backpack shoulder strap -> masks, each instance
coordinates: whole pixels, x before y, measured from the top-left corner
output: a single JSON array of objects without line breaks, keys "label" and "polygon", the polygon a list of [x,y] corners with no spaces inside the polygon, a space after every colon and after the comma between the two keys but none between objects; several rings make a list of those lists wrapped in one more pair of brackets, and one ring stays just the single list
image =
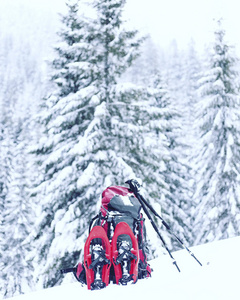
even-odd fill
[{"label": "backpack shoulder strap", "polygon": [[99,226],[103,225],[101,223],[102,220],[106,220],[107,219],[106,215],[105,218],[100,211],[96,216],[91,219],[89,226],[89,234],[93,226],[99,225]]}]

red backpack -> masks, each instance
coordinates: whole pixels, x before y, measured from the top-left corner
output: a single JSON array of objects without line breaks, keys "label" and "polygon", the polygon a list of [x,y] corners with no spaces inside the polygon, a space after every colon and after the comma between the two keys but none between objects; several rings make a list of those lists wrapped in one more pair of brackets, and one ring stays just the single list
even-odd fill
[{"label": "red backpack", "polygon": [[84,262],[76,267],[74,274],[78,281],[87,284],[88,289],[99,289],[105,287],[113,280],[113,283],[126,285],[129,282],[136,283],[137,279],[142,279],[151,276],[151,269],[147,261],[147,256],[146,233],[143,216],[140,212],[142,206],[134,195],[132,191],[125,187],[119,186],[111,186],[104,190],[102,194],[102,201],[99,214],[92,219],[89,228],[89,235],[86,241],[84,249]]},{"label": "red backpack", "polygon": [[203,265],[192,252],[188,248],[165,221],[143,197],[140,192],[141,185],[136,179],[126,181],[130,188],[118,186],[113,186],[106,189],[102,194],[102,203],[100,211],[98,215],[92,219],[89,230],[89,234],[84,247],[84,262],[79,264],[74,268],[69,268],[60,270],[61,273],[73,272],[77,280],[88,285],[88,289],[98,289],[106,287],[112,279],[114,283],[126,285],[130,282],[136,283],[137,280],[151,276],[151,269],[147,262],[146,234],[143,216],[140,212],[142,207],[166,250],[172,260],[173,264],[180,273],[180,270],[166,243],[158,229],[150,213],[159,218],[164,226],[181,245],[197,262],[201,266]]}]

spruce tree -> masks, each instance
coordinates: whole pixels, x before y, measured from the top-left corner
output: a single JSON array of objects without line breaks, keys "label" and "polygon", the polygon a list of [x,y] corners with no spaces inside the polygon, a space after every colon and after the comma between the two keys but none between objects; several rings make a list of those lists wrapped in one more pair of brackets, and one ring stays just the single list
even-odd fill
[{"label": "spruce tree", "polygon": [[139,54],[139,49],[142,39],[137,37],[137,31],[125,30],[121,18],[121,14],[125,1],[119,0],[94,1],[97,17],[91,20],[79,16],[77,4],[68,4],[69,12],[62,20],[66,27],[60,34],[64,41],[56,48],[58,57],[53,62],[54,73],[53,78],[58,87],[51,96],[47,98],[44,105],[47,110],[40,114],[40,119],[46,130],[35,152],[43,173],[41,180],[35,190],[42,206],[42,213],[39,219],[38,229],[39,233],[36,238],[36,242],[40,249],[39,256],[39,264],[43,266],[44,278],[44,286],[52,286],[61,281],[60,275],[56,273],[56,269],[67,266],[76,264],[79,259],[86,238],[89,221],[99,209],[97,205],[102,191],[109,185],[121,185],[132,176],[141,177],[153,198],[160,194],[160,189],[166,185],[160,171],[168,157],[168,152],[166,148],[166,138],[162,131],[163,124],[155,119],[161,119],[162,110],[157,108],[156,98],[145,88],[128,83],[120,83],[119,79]]},{"label": "spruce tree", "polygon": [[200,127],[200,148],[198,154],[198,180],[195,195],[196,204],[195,219],[196,241],[197,244],[239,235],[239,217],[238,219],[240,205],[239,200],[239,132],[238,124],[239,118],[239,90],[237,84],[236,61],[236,56],[232,53],[231,48],[225,41],[225,33],[219,20],[219,26],[215,33],[215,41],[211,58],[210,67],[201,78],[199,92],[201,93],[202,99],[198,105],[199,116],[198,123]]},{"label": "spruce tree", "polygon": [[31,200],[29,192],[30,182],[33,177],[37,175],[31,165],[31,160],[28,151],[30,145],[35,142],[34,134],[37,129],[30,125],[36,102],[38,98],[40,89],[44,86],[40,82],[41,77],[36,70],[36,60],[28,45],[11,37],[6,38],[8,39],[3,39],[1,50],[4,54],[5,59],[0,67],[0,75],[2,86],[0,93],[0,203],[1,207],[0,234],[0,249],[1,273],[0,277],[1,293],[6,297],[11,297],[30,290],[34,283],[32,259],[34,256],[32,249],[32,241],[30,238],[34,231],[33,226],[35,219],[34,211],[35,207]]},{"label": "spruce tree", "polygon": [[194,40],[191,40],[190,44],[189,45],[188,50],[185,54],[183,59],[184,63],[183,68],[184,72],[183,73],[183,82],[184,80],[183,90],[185,95],[184,104],[186,107],[186,114],[187,118],[186,123],[189,123],[188,130],[192,131],[191,128],[193,129],[194,127],[195,115],[195,105],[197,101],[197,97],[198,95],[197,91],[198,87],[198,80],[200,79],[200,75],[202,70],[202,63],[199,56],[198,51],[197,53],[196,48]]},{"label": "spruce tree", "polygon": [[[38,165],[42,175],[33,191],[41,207],[41,212],[38,218],[39,222],[36,227],[40,233],[36,236],[36,246],[40,245],[39,260],[41,267],[40,272],[46,272],[44,286],[52,286],[59,281],[59,273],[56,277],[56,269],[61,265],[72,265],[76,263],[79,257],[82,240],[84,221],[80,218],[83,205],[78,199],[83,193],[77,183],[79,178],[78,163],[78,157],[73,151],[87,127],[94,112],[94,95],[98,92],[92,84],[96,78],[95,66],[89,62],[94,50],[91,46],[91,36],[86,21],[78,17],[78,3],[72,4],[68,2],[68,13],[62,17],[63,28],[59,34],[62,41],[55,48],[57,56],[52,63],[52,82],[56,84],[50,97],[44,99],[42,111],[38,117],[41,126],[44,130],[44,134],[38,145],[37,149],[32,150],[37,154]],[[51,246],[54,252],[54,259],[50,259]],[[55,238],[58,242],[57,247],[54,243]]]},{"label": "spruce tree", "polygon": [[[44,286],[51,286],[60,280],[55,271],[62,265],[72,265],[76,263],[85,240],[89,220],[96,211],[96,203],[103,188],[107,184],[108,174],[112,174],[112,163],[112,159],[119,165],[121,159],[116,158],[110,142],[109,129],[109,115],[106,108],[106,103],[110,101],[111,87],[116,83],[116,79],[126,68],[125,64],[132,61],[133,54],[129,54],[129,50],[135,46],[131,44],[125,49],[127,41],[133,39],[135,34],[121,31],[119,27],[120,9],[122,4],[121,2],[112,6],[106,6],[101,13],[101,6],[96,8],[99,12],[98,19],[90,21],[78,15],[78,4],[68,4],[68,14],[61,19],[65,27],[60,34],[63,41],[56,49],[58,56],[53,62],[54,73],[52,79],[59,86],[51,97],[46,100],[45,105],[48,113],[43,112],[42,124],[46,127],[45,135],[42,139],[36,152],[39,158],[39,163],[43,171],[43,175],[36,191],[42,206],[42,213],[40,217],[39,232],[37,239],[42,246],[40,256],[41,263],[48,272],[45,278]],[[115,28],[116,32],[110,32],[111,28]],[[115,177],[120,178],[117,173],[115,168]],[[122,162],[123,167],[128,166]]]},{"label": "spruce tree", "polygon": [[[180,109],[175,107],[175,100],[173,96],[170,92],[167,85],[160,74],[156,73],[152,82],[154,94],[157,102],[157,106],[161,111],[161,121],[165,124],[162,129],[167,141],[167,148],[169,155],[169,159],[165,161],[165,167],[161,172],[167,189],[162,189],[161,192],[162,198],[160,202],[162,215],[175,233],[190,245],[192,243],[190,221],[190,213],[191,203],[189,198],[190,194],[189,179],[190,181],[190,167],[188,163],[186,153],[189,147],[182,136],[183,128],[183,117],[179,114]],[[177,250],[180,246],[171,235],[164,231],[162,232],[168,240],[169,248]]]},{"label": "spruce tree", "polygon": [[184,84],[184,76],[183,78],[184,70],[184,60],[183,62],[184,52],[181,50],[179,50],[178,45],[176,40],[173,40],[168,50],[168,54],[167,58],[166,67],[163,74],[168,85],[169,91],[171,91],[174,96],[174,98],[176,101],[176,105],[181,109],[182,109],[181,104],[184,108],[185,107],[184,98],[184,91],[185,93]]},{"label": "spruce tree", "polygon": [[[2,271],[5,265],[4,249],[5,245],[5,237],[4,218],[5,202],[7,191],[9,176],[8,178],[9,173],[8,162],[7,148],[8,150],[7,143],[8,145],[7,140],[5,135],[7,130],[4,127],[5,124],[3,119],[3,115],[1,115],[0,124],[0,267]],[[3,297],[4,291],[4,286],[5,280],[3,276],[3,274],[1,274],[0,279],[1,294]]]},{"label": "spruce tree", "polygon": [[34,208],[32,204],[29,200],[29,187],[26,169],[27,171],[29,165],[27,159],[27,155],[26,151],[27,147],[27,140],[24,134],[24,127],[21,121],[15,123],[12,119],[12,125],[14,124],[10,133],[10,144],[8,144],[9,170],[9,180],[7,185],[7,189],[4,201],[3,221],[4,235],[3,256],[1,260],[3,265],[2,272],[2,277],[4,281],[3,288],[3,292],[6,297],[21,294],[30,290],[33,285],[33,272],[32,259],[29,254],[31,249],[31,238],[32,234],[34,217],[33,210]]}]

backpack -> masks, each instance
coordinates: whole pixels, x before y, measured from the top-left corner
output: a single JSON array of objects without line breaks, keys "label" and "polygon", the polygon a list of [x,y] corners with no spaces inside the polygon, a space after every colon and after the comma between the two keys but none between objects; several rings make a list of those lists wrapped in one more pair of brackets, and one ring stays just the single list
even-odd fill
[{"label": "backpack", "polygon": [[145,221],[140,211],[142,206],[131,190],[125,187],[119,186],[111,186],[103,191],[100,211],[91,221],[89,227],[89,234],[84,247],[84,262],[77,265],[74,274],[77,280],[84,284],[87,284],[88,289],[99,289],[105,287],[112,281],[113,283],[125,285],[131,282],[136,283],[137,280],[149,277],[152,271],[147,261],[148,247],[147,249],[146,236]]}]

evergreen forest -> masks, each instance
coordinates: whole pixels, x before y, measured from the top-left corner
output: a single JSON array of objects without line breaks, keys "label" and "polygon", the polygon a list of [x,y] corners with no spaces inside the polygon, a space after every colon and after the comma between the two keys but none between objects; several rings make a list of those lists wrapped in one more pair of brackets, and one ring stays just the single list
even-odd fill
[{"label": "evergreen forest", "polygon": [[[57,28],[51,23],[50,12],[40,30],[42,15],[22,15],[29,19],[23,32],[9,29],[9,34],[3,34],[0,29],[0,199],[0,295],[7,298],[38,289],[60,285],[65,278],[58,272],[62,267],[76,265],[83,255],[83,246],[88,234],[89,221],[98,213],[102,190],[111,185],[123,185],[127,179],[138,178],[142,179],[144,196],[164,218],[174,231],[189,247],[240,235],[240,64],[234,46],[227,42],[223,21],[217,19],[211,42],[202,54],[196,50],[194,40],[189,41],[187,50],[180,50],[174,40],[167,51],[155,44],[150,35],[145,36],[138,30],[127,27],[122,16],[126,0],[91,0],[92,15],[83,14],[82,1],[66,2],[66,13],[58,17]],[[151,259],[163,253],[161,241],[154,237],[149,226],[148,240]],[[178,250],[179,246],[159,222],[159,227],[171,251]],[[27,33],[29,39],[22,39]]]}]

